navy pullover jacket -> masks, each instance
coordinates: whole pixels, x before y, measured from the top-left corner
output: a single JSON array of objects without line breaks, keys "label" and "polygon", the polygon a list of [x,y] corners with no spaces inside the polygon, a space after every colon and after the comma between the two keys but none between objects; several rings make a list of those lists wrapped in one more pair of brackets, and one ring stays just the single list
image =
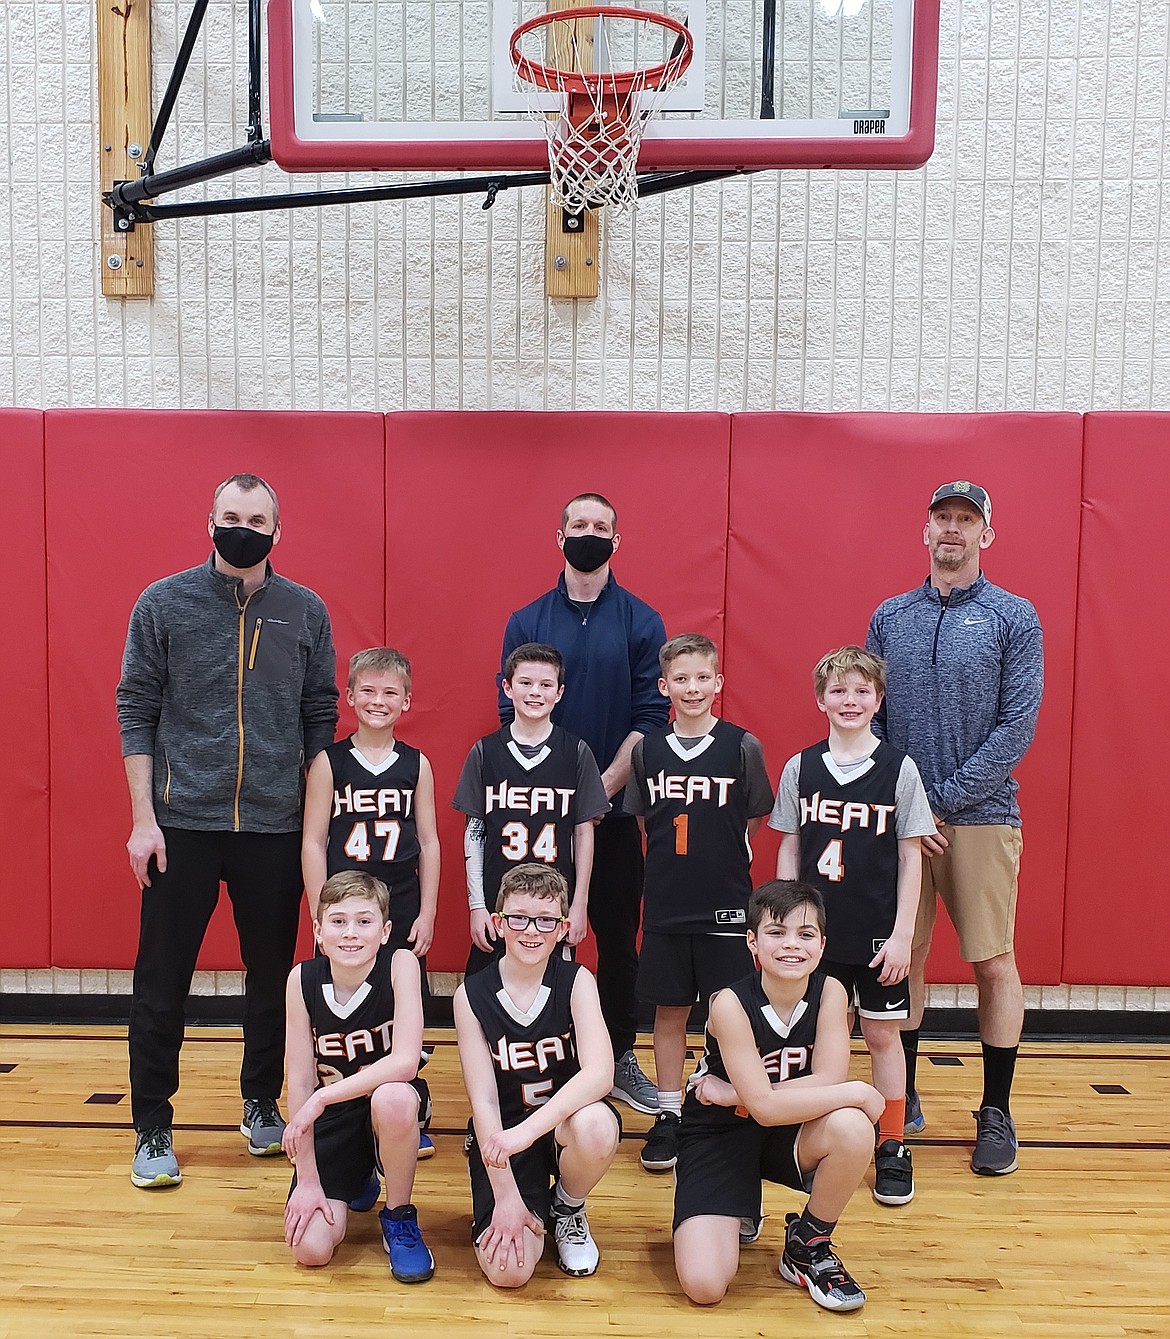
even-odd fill
[{"label": "navy pullover jacket", "polygon": [[[563,572],[555,588],[510,616],[503,637],[498,713],[504,725],[514,718],[512,703],[502,692],[502,666],[513,649],[531,641],[555,646],[565,659],[565,693],[551,716],[555,723],[588,743],[602,772],[609,766],[621,744],[632,730],[645,734],[666,727],[670,703],[658,691],[658,652],[667,638],[662,618],[655,610],[620,586],[612,575],[586,616],[569,599]],[[621,813],[621,792],[612,798],[613,813]]]},{"label": "navy pullover jacket", "polygon": [[871,619],[866,648],[887,660],[887,696],[874,722],[875,732],[912,757],[919,769],[934,814],[956,825],[1021,824],[1013,771],[1032,742],[1043,689],[1043,655],[1041,626],[1032,603],[993,585],[981,574],[970,587],[954,589],[945,603],[931,582],[881,603]]}]

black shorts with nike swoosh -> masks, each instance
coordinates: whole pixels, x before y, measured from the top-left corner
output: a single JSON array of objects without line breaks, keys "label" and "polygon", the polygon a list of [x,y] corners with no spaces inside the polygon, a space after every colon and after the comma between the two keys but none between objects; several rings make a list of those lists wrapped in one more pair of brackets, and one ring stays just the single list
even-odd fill
[{"label": "black shorts with nike swoosh", "polygon": [[875,1018],[887,1018],[897,1021],[908,1019],[910,1012],[909,978],[892,985],[883,985],[879,983],[880,968],[872,968],[864,964],[839,963],[823,958],[820,967],[821,971],[841,982],[848,993],[851,1005],[859,1010],[862,1017]]}]

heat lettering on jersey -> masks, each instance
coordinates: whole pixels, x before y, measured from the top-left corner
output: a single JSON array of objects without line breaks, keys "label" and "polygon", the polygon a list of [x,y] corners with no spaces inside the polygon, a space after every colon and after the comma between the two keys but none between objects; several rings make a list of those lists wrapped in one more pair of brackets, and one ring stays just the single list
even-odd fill
[{"label": "heat lettering on jersey", "polygon": [[344,1058],[351,1061],[357,1058],[359,1054],[387,1054],[391,1048],[393,1021],[389,1020],[370,1029],[358,1029],[348,1032],[317,1034],[315,1038],[316,1054],[323,1058]]},{"label": "heat lettering on jersey", "polygon": [[872,824],[876,835],[882,835],[887,831],[889,816],[895,813],[895,805],[871,804],[830,799],[823,799],[819,791],[808,797],[799,799],[801,825],[809,823],[818,823],[838,827],[843,832],[849,831],[851,827],[870,828]]},{"label": "heat lettering on jersey", "polygon": [[653,803],[663,800],[679,800],[689,805],[697,801],[710,802],[714,797],[717,807],[724,807],[729,801],[729,793],[736,780],[732,777],[716,777],[668,774],[663,769],[654,777],[647,777],[648,800]]},{"label": "heat lettering on jersey", "polygon": [[509,1042],[506,1037],[500,1037],[491,1050],[494,1062],[501,1073],[534,1069],[542,1073],[552,1064],[564,1062],[572,1053],[570,1033],[541,1039],[535,1042]]},{"label": "heat lettering on jersey", "polygon": [[489,815],[496,809],[524,812],[533,815],[547,811],[565,818],[569,815],[575,789],[515,786],[503,781],[498,787],[486,786],[485,791],[485,812]]},{"label": "heat lettering on jersey", "polygon": [[389,813],[402,817],[411,816],[414,794],[413,789],[383,788],[356,788],[348,783],[343,790],[334,789],[333,819],[344,813],[359,814],[375,814],[381,818]]},{"label": "heat lettering on jersey", "polygon": [[762,1057],[765,1070],[773,1082],[783,1081],[795,1074],[799,1074],[809,1064],[810,1048],[805,1046],[800,1047],[784,1047],[767,1054]]}]

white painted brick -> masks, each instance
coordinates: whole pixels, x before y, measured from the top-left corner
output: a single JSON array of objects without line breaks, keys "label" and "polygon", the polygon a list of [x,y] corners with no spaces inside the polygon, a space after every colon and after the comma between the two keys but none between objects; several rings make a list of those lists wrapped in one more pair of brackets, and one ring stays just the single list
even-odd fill
[{"label": "white painted brick", "polygon": [[28,992],[27,973],[25,969],[2,968],[0,972],[0,994],[23,994]]}]

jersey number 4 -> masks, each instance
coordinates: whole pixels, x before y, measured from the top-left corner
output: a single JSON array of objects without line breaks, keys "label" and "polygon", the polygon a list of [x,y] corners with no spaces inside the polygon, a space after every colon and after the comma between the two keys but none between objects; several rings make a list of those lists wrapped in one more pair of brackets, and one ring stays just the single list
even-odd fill
[{"label": "jersey number 4", "polygon": [[[343,847],[344,853],[353,860],[364,863],[371,858],[371,845],[368,834],[366,821],[355,822]],[[394,859],[400,836],[401,826],[398,820],[381,820],[373,823],[374,839],[385,838],[385,846],[380,858],[382,862],[390,862]]]},{"label": "jersey number 4", "polygon": [[543,826],[535,840],[529,844],[531,835],[527,827],[518,821],[503,825],[501,833],[503,839],[502,854],[508,861],[518,862],[529,858],[554,865],[558,854],[555,824],[549,823]]},{"label": "jersey number 4", "polygon": [[845,868],[842,858],[842,840],[834,839],[828,842],[817,862],[816,866],[817,872],[832,882],[841,882],[845,876]]}]

